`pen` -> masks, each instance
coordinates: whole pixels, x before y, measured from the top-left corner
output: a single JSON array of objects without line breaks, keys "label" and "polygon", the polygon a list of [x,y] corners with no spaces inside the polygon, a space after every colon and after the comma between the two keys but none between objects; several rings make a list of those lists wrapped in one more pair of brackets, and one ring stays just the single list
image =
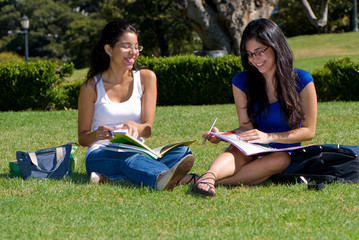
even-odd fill
[{"label": "pen", "polygon": [[108,131],[111,137],[114,139],[114,136],[111,131]]},{"label": "pen", "polygon": [[[210,131],[211,131],[215,124],[217,120],[217,117],[216,117],[213,122],[209,130]],[[204,144],[206,142],[207,138],[205,138],[202,144]]]}]

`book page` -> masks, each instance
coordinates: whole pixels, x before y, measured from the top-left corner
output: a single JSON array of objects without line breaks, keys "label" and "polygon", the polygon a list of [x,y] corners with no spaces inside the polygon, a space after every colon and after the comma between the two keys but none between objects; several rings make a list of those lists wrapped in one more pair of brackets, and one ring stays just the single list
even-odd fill
[{"label": "book page", "polygon": [[311,145],[303,146],[299,146],[280,149],[271,148],[269,147],[263,146],[259,144],[251,143],[238,139],[238,138],[237,134],[233,133],[226,133],[222,134],[211,132],[210,133],[225,141],[230,143],[237,148],[244,154],[247,156],[256,155],[273,152],[287,151],[291,151],[309,146]]}]

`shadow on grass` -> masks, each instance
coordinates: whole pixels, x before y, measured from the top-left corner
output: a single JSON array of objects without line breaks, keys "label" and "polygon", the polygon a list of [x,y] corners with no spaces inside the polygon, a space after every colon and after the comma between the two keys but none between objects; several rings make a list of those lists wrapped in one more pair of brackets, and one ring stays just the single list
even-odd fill
[{"label": "shadow on grass", "polygon": [[[58,181],[65,181],[80,185],[85,185],[89,184],[89,176],[85,173],[77,172],[73,172],[71,175],[66,177],[62,179],[58,179]],[[118,180],[120,181],[115,181],[110,183],[106,183],[108,184],[124,188],[139,189],[144,187],[128,181],[124,180]],[[22,177],[16,176],[10,176],[10,173],[0,173],[0,179],[22,179]]]},{"label": "shadow on grass", "polygon": [[[88,177],[87,173],[81,173],[75,172],[71,174],[71,175],[68,179],[75,184],[84,185],[90,184],[89,181],[89,175]],[[118,186],[116,187],[135,189],[139,189],[144,187],[131,182],[127,180],[119,180],[108,183],[104,183],[104,184]]]},{"label": "shadow on grass", "polygon": [[[260,184],[251,186],[249,185],[243,185],[243,184],[235,186],[225,185],[220,185],[220,187],[227,188],[225,189],[229,190],[242,187],[250,188],[254,188],[258,187],[267,188],[274,186],[280,185],[284,185],[288,186],[295,185],[300,183],[300,181],[291,179],[288,178],[288,179],[282,181],[269,179],[266,181]],[[192,185],[193,186],[189,187],[186,193],[186,194],[191,195],[198,197],[205,198],[211,198],[214,196],[208,196],[194,191],[194,186]],[[219,187],[219,185],[216,184],[215,188]]]}]

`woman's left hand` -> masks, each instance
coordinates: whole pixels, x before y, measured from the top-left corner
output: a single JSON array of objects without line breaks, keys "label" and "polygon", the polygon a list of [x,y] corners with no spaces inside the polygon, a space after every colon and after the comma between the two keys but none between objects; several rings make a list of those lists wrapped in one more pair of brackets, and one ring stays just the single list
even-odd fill
[{"label": "woman's left hand", "polygon": [[138,132],[138,128],[136,127],[134,123],[129,122],[125,122],[125,123],[115,126],[114,129],[126,129],[128,130],[128,134],[134,137],[134,138],[138,138],[139,134]]},{"label": "woman's left hand", "polygon": [[271,142],[269,138],[269,134],[263,132],[258,130],[259,129],[252,129],[238,134],[238,139],[246,141],[250,143],[260,143],[267,144]]}]

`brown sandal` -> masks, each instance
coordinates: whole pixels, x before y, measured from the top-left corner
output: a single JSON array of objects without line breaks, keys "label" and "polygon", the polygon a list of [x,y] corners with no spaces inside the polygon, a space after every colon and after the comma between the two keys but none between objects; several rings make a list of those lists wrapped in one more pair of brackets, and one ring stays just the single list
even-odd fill
[{"label": "brown sandal", "polygon": [[[214,196],[216,195],[215,191],[211,191],[212,189],[215,190],[214,183],[211,183],[207,181],[203,181],[205,180],[211,179],[215,181],[216,179],[216,175],[214,173],[210,172],[206,172],[199,178],[197,182],[194,186],[193,190],[194,192],[202,194],[208,196]],[[205,184],[210,187],[209,188],[208,190],[203,190],[205,189],[198,188],[198,184]],[[201,178],[207,174],[211,174],[215,177],[211,177],[203,178],[203,179]],[[202,181],[200,181],[201,179]]]},{"label": "brown sandal", "polygon": [[183,180],[178,181],[177,185],[180,185],[191,184],[195,185],[200,177],[200,176],[194,173],[190,173],[190,174],[185,175],[187,176],[191,176],[191,177],[188,181],[184,182],[181,181]]},{"label": "brown sandal", "polygon": [[187,175],[191,175],[191,177],[189,181],[188,180],[187,184],[191,184],[190,183],[194,185],[196,185],[197,182],[200,177],[200,176],[194,173],[191,173]]}]

